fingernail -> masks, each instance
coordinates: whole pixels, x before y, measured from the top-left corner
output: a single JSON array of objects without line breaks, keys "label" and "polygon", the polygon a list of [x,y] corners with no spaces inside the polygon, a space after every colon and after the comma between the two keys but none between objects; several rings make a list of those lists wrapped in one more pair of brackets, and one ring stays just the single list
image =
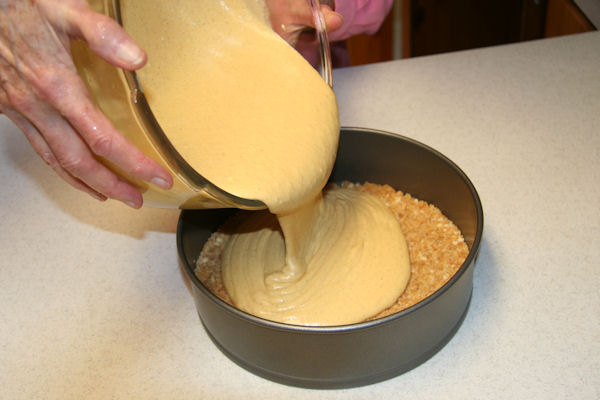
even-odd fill
[{"label": "fingernail", "polygon": [[100,201],[106,201],[107,199],[108,198],[100,194],[96,193],[89,193],[92,197]]},{"label": "fingernail", "polygon": [[169,189],[171,186],[166,180],[160,177],[155,177],[151,179],[151,182],[157,186],[163,189]]},{"label": "fingernail", "polygon": [[124,201],[124,205],[125,204],[132,208],[137,209],[141,207],[137,205],[133,202],[129,201]]},{"label": "fingernail", "polygon": [[132,42],[125,42],[119,46],[117,52],[117,57],[126,63],[136,66],[142,63],[144,59],[145,55],[137,45]]}]

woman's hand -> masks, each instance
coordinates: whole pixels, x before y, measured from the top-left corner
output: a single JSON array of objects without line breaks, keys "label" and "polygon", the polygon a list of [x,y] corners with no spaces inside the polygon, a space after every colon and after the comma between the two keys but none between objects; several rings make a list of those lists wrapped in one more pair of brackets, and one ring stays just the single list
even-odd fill
[{"label": "woman's hand", "polygon": [[171,188],[173,181],[169,173],[143,153],[119,133],[111,123],[93,104],[84,84],[78,75],[70,54],[70,43],[76,39],[84,39],[93,51],[112,65],[135,71],[146,63],[146,55],[115,21],[92,11],[84,0],[0,0],[0,111],[7,115],[23,132],[37,153],[67,182],[101,200],[115,198],[135,208],[141,207],[143,199],[140,193],[135,187],[121,179],[96,159],[101,156],[117,166],[132,177],[153,183],[164,189]]},{"label": "woman's hand", "polygon": [[[310,6],[308,0],[265,0],[269,9],[271,24],[274,30],[278,34],[294,47],[298,41],[300,34],[307,28],[314,28],[314,21],[311,7]],[[331,32],[340,28],[343,23],[343,19],[341,15],[333,11],[334,5],[332,0],[328,1],[324,0],[320,2],[321,6],[321,11],[324,18],[327,31]]]}]

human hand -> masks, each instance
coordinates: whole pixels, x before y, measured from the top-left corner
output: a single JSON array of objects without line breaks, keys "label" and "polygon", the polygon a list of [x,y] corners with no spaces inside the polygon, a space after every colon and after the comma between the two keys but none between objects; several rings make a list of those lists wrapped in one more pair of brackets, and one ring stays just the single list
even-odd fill
[{"label": "human hand", "polygon": [[95,53],[113,65],[130,70],[141,68],[146,62],[146,55],[115,21],[91,10],[85,0],[0,0],[0,110],[21,129],[36,152],[68,183],[100,200],[115,198],[135,208],[141,207],[143,201],[141,192],[129,183],[122,180],[95,157],[103,157],[132,177],[153,183],[165,190],[173,185],[172,176],[157,163],[149,158],[118,132],[109,120],[94,105],[71,59],[70,46],[74,39],[84,39]]},{"label": "human hand", "polygon": [[[310,27],[314,28],[314,21],[312,11],[308,0],[266,0],[267,6],[269,10],[271,24],[275,32],[293,46],[295,46],[299,39],[301,34],[306,28]],[[341,15],[333,11],[334,5],[334,0],[322,0],[320,8],[324,18],[327,32],[331,32],[340,28],[343,23],[343,19]]]}]

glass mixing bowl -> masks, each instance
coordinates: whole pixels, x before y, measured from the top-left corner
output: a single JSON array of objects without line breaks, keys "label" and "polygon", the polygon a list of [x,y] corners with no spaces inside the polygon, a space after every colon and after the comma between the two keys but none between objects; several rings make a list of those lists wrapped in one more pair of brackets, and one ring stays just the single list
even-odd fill
[{"label": "glass mixing bowl", "polygon": [[[151,109],[138,82],[135,72],[128,71],[112,66],[90,51],[84,42],[75,42],[72,47],[73,60],[97,107],[109,118],[116,128],[146,155],[159,163],[173,176],[174,184],[171,190],[164,190],[147,182],[134,179],[104,159],[100,160],[121,177],[134,185],[142,192],[145,205],[164,208],[198,209],[213,208],[263,209],[266,205],[257,200],[240,198],[219,188],[203,177],[201,171],[195,171],[177,151],[162,130]],[[312,10],[316,29],[304,33],[314,35],[315,44],[314,49],[318,50],[316,67],[325,81],[332,86],[330,53],[324,21],[318,0],[307,0]],[[105,14],[121,24],[119,0],[92,0],[88,2],[95,11]]]}]

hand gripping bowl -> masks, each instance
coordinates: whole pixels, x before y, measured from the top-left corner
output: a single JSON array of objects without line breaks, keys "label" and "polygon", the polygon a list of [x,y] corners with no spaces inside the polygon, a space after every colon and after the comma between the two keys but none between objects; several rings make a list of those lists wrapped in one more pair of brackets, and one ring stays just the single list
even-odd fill
[{"label": "hand gripping bowl", "polygon": [[330,181],[369,182],[389,185],[435,205],[460,228],[469,248],[468,256],[455,275],[439,290],[410,308],[384,318],[350,325],[327,327],[304,327],[273,322],[250,315],[231,306],[212,294],[194,275],[195,262],[206,240],[235,210],[186,210],[181,213],[177,233],[178,252],[185,271],[190,280],[197,310],[206,330],[214,342],[230,359],[253,373],[284,384],[313,388],[335,388],[359,386],[391,378],[415,367],[427,360],[446,344],[458,329],[465,316],[471,299],[474,263],[479,249],[483,228],[483,212],[477,192],[465,174],[453,163],[437,151],[408,138],[378,131],[353,128],[342,128],[336,163]]}]

